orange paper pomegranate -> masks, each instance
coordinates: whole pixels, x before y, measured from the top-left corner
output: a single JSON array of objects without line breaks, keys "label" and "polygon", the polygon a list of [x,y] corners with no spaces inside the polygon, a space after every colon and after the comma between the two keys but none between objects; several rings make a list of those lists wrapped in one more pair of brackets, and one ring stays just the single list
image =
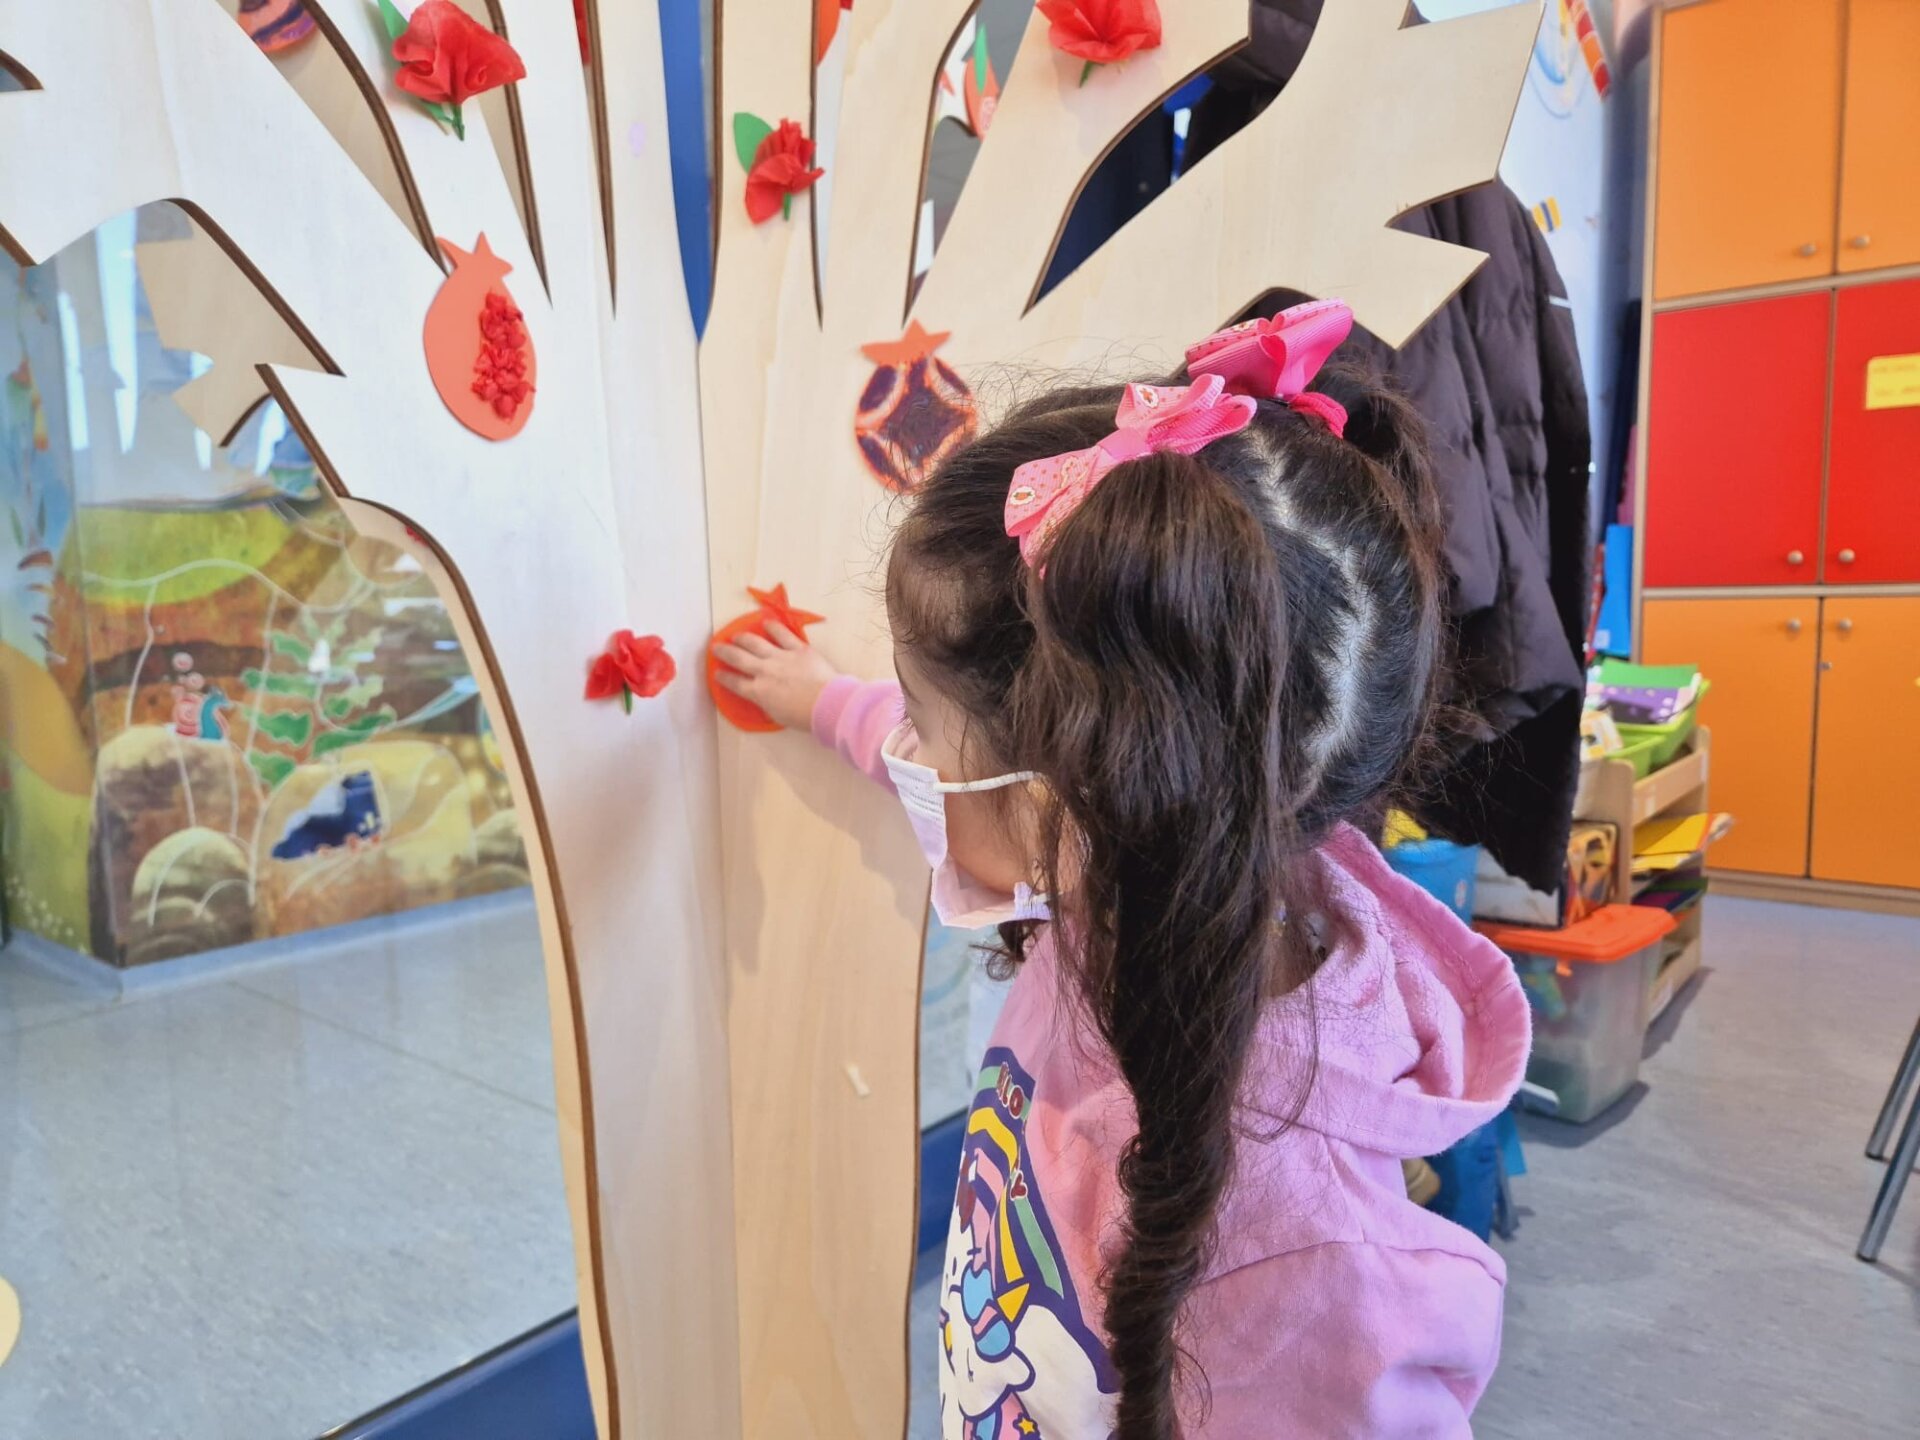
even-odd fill
[{"label": "orange paper pomegranate", "polygon": [[[712,645],[732,643],[748,631],[766,637],[765,624],[776,620],[804,640],[807,625],[823,622],[825,617],[795,608],[789,601],[784,583],[766,591],[749,587],[749,594],[758,602],[758,608],[729,620],[713,636]],[[720,714],[736,727],[745,731],[764,733],[778,731],[781,727],[759,707],[721,686],[716,677],[725,667],[714,657],[710,646],[707,661],[707,678],[709,691]]]},{"label": "orange paper pomegranate", "polygon": [[490,440],[505,440],[521,431],[531,414],[535,390],[535,354],[523,316],[503,282],[512,267],[493,253],[483,233],[470,253],[441,237],[437,242],[454,266],[430,305],[423,328],[429,374],[442,401],[463,425]]}]

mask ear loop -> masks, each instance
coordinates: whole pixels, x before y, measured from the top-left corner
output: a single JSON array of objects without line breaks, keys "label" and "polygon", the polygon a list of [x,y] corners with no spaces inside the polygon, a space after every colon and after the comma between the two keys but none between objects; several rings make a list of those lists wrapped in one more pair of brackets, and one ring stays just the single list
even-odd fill
[{"label": "mask ear loop", "polygon": [[936,782],[930,787],[935,793],[950,794],[981,793],[1010,787],[1019,784],[1039,781],[1042,777],[1035,771],[1021,771],[987,779],[965,782]]}]

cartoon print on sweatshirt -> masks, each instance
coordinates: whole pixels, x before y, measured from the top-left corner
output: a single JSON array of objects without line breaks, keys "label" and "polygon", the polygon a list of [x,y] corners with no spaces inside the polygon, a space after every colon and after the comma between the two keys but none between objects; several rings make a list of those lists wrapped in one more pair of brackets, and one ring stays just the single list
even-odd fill
[{"label": "cartoon print on sweatshirt", "polygon": [[942,1356],[941,1397],[943,1440],[1070,1440],[1110,1434],[1117,1383],[1102,1342],[1084,1320],[1067,1263],[1029,1165],[1024,1126],[1031,1103],[1033,1081],[1008,1049],[988,1050],[967,1129],[949,1233],[940,1317]]}]

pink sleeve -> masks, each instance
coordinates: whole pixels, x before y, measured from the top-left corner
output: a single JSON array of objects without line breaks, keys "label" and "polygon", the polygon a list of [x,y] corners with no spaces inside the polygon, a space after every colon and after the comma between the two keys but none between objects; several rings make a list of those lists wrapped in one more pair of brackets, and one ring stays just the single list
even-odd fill
[{"label": "pink sleeve", "polygon": [[1331,1243],[1269,1259],[1222,1276],[1198,1294],[1209,1332],[1199,1351],[1212,1393],[1212,1414],[1194,1440],[1220,1440],[1258,1434],[1312,1435],[1324,1440],[1471,1437],[1470,1415],[1492,1376],[1499,1356],[1504,1286],[1480,1265],[1459,1255],[1430,1250],[1397,1250],[1364,1243]]},{"label": "pink sleeve", "polygon": [[849,763],[891,791],[893,786],[880,755],[882,744],[904,717],[904,700],[897,680],[862,682],[850,676],[840,676],[829,682],[816,701],[811,718],[811,730],[818,743],[837,751]]}]

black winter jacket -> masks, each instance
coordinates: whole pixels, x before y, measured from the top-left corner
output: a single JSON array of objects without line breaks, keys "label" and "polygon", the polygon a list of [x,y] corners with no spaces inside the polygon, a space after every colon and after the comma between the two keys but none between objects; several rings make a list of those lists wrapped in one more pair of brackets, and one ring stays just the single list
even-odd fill
[{"label": "black winter jacket", "polygon": [[[1542,236],[1512,191],[1499,182],[1410,212],[1396,227],[1484,251],[1490,258],[1446,305],[1397,352],[1359,330],[1342,357],[1372,364],[1396,378],[1427,420],[1448,528],[1446,547],[1458,641],[1457,672],[1449,701],[1466,721],[1442,770],[1428,780],[1417,800],[1422,816],[1440,832],[1485,845],[1509,872],[1546,891],[1560,884],[1577,780],[1588,565],[1587,520],[1590,437],[1585,391],[1563,286]],[[1189,165],[1269,104],[1303,56],[1322,0],[1254,0],[1254,41],[1214,71],[1214,88],[1195,109],[1188,140]],[[1268,314],[1301,296],[1276,291],[1257,308]]]}]

